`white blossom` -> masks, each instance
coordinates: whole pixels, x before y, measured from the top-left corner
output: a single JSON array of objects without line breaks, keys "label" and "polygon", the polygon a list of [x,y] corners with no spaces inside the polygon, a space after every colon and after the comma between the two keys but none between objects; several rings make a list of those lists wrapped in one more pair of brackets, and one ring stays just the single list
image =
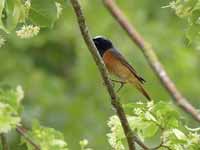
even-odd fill
[{"label": "white blossom", "polygon": [[24,24],[20,30],[16,31],[17,36],[23,39],[26,39],[31,38],[37,35],[38,35],[38,34],[40,30],[41,29],[37,26],[30,25],[26,26]]},{"label": "white blossom", "polygon": [[113,132],[108,134],[107,135],[109,144],[110,144],[113,149],[118,150],[125,150],[125,148],[121,141],[122,140],[118,140],[115,133]]},{"label": "white blossom", "polygon": [[174,147],[174,150],[183,150],[183,148],[180,144],[176,144],[172,147]]},{"label": "white blossom", "polygon": [[21,86],[19,84],[16,89],[17,95],[17,101],[20,102],[24,97],[24,92]]},{"label": "white blossom", "polygon": [[88,140],[86,139],[82,139],[84,140],[81,140],[79,144],[84,147],[85,146],[89,145],[88,144]]},{"label": "white blossom", "polygon": [[196,128],[191,128],[187,126],[184,127],[189,131],[195,132],[200,131],[200,127]]},{"label": "white blossom", "polygon": [[86,139],[84,139],[79,142],[79,143],[81,147],[81,150],[94,150],[92,148],[88,148],[86,147],[88,144],[88,140]]},{"label": "white blossom", "polygon": [[167,130],[163,132],[162,137],[163,143],[165,143],[165,145],[169,145],[166,143],[168,143],[168,139],[172,133],[172,131],[171,130]]},{"label": "white blossom", "polygon": [[57,18],[59,18],[61,14],[63,9],[61,4],[57,2],[55,2],[57,10]]},{"label": "white blossom", "polygon": [[141,105],[144,104],[142,101],[137,101],[139,102],[137,102],[135,103]]},{"label": "white blossom", "polygon": [[188,141],[192,144],[195,143],[196,144],[200,143],[200,135],[196,132],[194,133],[189,133],[190,140]]},{"label": "white blossom", "polygon": [[31,0],[26,0],[24,4],[25,7],[29,9],[31,5]]},{"label": "white blossom", "polygon": [[53,145],[56,145],[62,147],[66,147],[67,145],[68,144],[64,141],[59,139],[54,139],[52,142]]},{"label": "white blossom", "polygon": [[137,115],[139,115],[143,113],[142,109],[138,108],[134,108],[134,113]]},{"label": "white blossom", "polygon": [[124,139],[124,134],[121,126],[119,118],[115,115],[113,116],[111,116],[108,122],[108,126],[110,127],[111,133],[108,133],[107,135],[109,144],[110,144],[113,149],[118,150],[125,150],[125,148],[122,142],[123,137]]},{"label": "white blossom", "polygon": [[5,44],[6,40],[1,36],[0,37],[0,48]]},{"label": "white blossom", "polygon": [[173,9],[177,8],[176,7],[176,3],[177,2],[174,1],[170,2],[169,6]]},{"label": "white blossom", "polygon": [[187,138],[185,134],[181,131],[175,128],[173,129],[172,130],[172,131],[175,135],[177,138],[177,139],[181,140],[185,140]]},{"label": "white blossom", "polygon": [[149,101],[148,103],[147,101],[147,107],[149,111],[152,110],[153,106],[154,106],[154,102],[153,101]]},{"label": "white blossom", "polygon": [[147,111],[145,114],[145,118],[148,120],[155,121],[153,122],[157,122],[156,118],[149,112]]}]

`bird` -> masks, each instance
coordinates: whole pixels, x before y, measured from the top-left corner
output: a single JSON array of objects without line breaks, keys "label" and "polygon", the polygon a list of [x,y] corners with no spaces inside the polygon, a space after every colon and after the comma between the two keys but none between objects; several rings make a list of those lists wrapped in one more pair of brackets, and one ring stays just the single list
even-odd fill
[{"label": "bird", "polygon": [[[150,96],[144,88],[143,84],[144,84],[145,81],[128,62],[122,54],[116,49],[111,41],[107,38],[103,36],[97,36],[93,38],[93,41],[99,53],[102,58],[107,69],[109,73],[114,75],[120,79],[121,80],[117,82],[125,83],[129,83],[135,86],[137,90],[138,90],[150,101],[152,100]],[[117,80],[112,80],[115,81]]]}]

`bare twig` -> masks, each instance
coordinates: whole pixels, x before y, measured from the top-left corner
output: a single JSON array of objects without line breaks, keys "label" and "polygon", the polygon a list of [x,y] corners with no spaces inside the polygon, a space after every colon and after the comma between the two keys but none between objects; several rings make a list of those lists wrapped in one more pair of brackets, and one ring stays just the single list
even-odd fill
[{"label": "bare twig", "polygon": [[139,146],[143,148],[143,150],[150,150],[150,148],[146,146],[143,142],[138,139],[140,138],[135,137],[135,140],[138,145],[141,145]]},{"label": "bare twig", "polygon": [[170,78],[163,67],[154,51],[154,50],[149,43],[146,42],[143,38],[137,31],[134,26],[130,24],[128,20],[124,14],[117,5],[114,0],[104,0],[104,3],[105,5],[113,16],[118,22],[122,27],[128,34],[134,43],[140,48],[154,72],[160,80],[162,84],[166,89],[173,99],[178,106],[188,113],[192,115],[193,118],[200,122],[200,114],[188,101],[178,90],[175,85]]},{"label": "bare twig", "polygon": [[169,150],[173,150],[168,146],[167,146],[162,143],[157,146],[153,148],[149,149],[150,150],[156,150],[162,148],[168,149]]},{"label": "bare twig", "polygon": [[162,147],[163,145],[163,141],[161,141],[161,143],[157,146],[153,148],[149,149],[152,150],[156,150]]},{"label": "bare twig", "polygon": [[25,129],[25,128],[21,126],[17,126],[16,130],[19,134],[23,136],[25,140],[27,140],[35,149],[36,150],[40,150],[40,146],[38,145],[29,137],[27,133],[27,129]]},{"label": "bare twig", "polygon": [[2,150],[9,150],[9,148],[6,136],[5,134],[1,134],[0,136],[1,136]]},{"label": "bare twig", "polygon": [[81,7],[78,1],[76,0],[71,0],[71,3],[73,7],[76,14],[77,19],[82,35],[89,50],[92,55],[95,62],[98,67],[99,70],[106,86],[108,92],[111,98],[111,102],[116,111],[117,114],[119,118],[123,129],[128,143],[129,149],[130,150],[135,150],[135,140],[136,138],[138,142],[139,140],[136,136],[134,132],[131,129],[127,119],[124,111],[118,97],[117,96],[112,86],[112,84],[108,76],[108,74],[104,64],[93,42],[89,32],[86,24],[85,19],[82,12]]}]

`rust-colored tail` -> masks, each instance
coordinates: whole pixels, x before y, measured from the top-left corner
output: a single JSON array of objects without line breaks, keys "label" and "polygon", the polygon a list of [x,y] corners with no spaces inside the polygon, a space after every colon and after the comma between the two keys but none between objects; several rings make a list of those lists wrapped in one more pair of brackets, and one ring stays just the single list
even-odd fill
[{"label": "rust-colored tail", "polygon": [[150,102],[152,100],[148,93],[146,91],[140,83],[139,86],[137,84],[136,87]]},{"label": "rust-colored tail", "polygon": [[146,91],[141,83],[137,83],[133,82],[131,83],[135,85],[134,86],[147,98],[150,102],[152,100],[148,93]]}]

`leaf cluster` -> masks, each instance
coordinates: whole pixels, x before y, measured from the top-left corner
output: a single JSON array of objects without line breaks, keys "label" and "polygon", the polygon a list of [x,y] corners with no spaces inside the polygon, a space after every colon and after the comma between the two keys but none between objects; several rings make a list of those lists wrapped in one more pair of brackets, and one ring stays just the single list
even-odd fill
[{"label": "leaf cluster", "polygon": [[[140,139],[144,142],[151,140],[156,138],[156,142],[158,146],[155,145],[155,149],[164,150],[172,149],[173,150],[196,150],[200,148],[200,134],[196,131],[192,131],[187,129],[181,120],[180,116],[176,109],[172,104],[164,102],[159,102],[154,104],[153,102],[143,103],[144,102],[139,102],[135,104],[127,104],[124,106],[127,110],[129,112],[127,116],[129,122],[131,127],[137,134]],[[117,150],[121,150],[126,149],[123,142],[125,138],[120,122],[117,116],[112,116],[107,124],[109,125],[111,132],[107,134],[110,145]]]},{"label": "leaf cluster", "polygon": [[22,108],[22,107],[20,104],[21,101],[23,97],[23,92],[20,86],[19,86],[15,89],[13,89],[7,86],[2,86],[0,89],[0,133],[6,133],[12,129],[12,128],[16,128],[16,126],[20,124],[21,119],[19,113]]},{"label": "leaf cluster", "polygon": [[190,41],[192,41],[195,37],[200,35],[200,0],[175,0],[177,1],[172,1],[169,6],[175,11],[176,15],[180,17],[180,18],[184,18],[186,19],[188,23],[187,36]]},{"label": "leaf cluster", "polygon": [[44,1],[38,0],[1,0],[0,3],[0,29],[1,29],[8,33],[14,30],[18,25],[25,24],[31,24],[36,25],[40,27],[52,27],[57,19],[58,19],[58,15],[59,11],[57,5],[58,2],[62,4],[63,2],[64,4],[64,0],[57,0],[59,1],[51,0],[42,0]]}]

